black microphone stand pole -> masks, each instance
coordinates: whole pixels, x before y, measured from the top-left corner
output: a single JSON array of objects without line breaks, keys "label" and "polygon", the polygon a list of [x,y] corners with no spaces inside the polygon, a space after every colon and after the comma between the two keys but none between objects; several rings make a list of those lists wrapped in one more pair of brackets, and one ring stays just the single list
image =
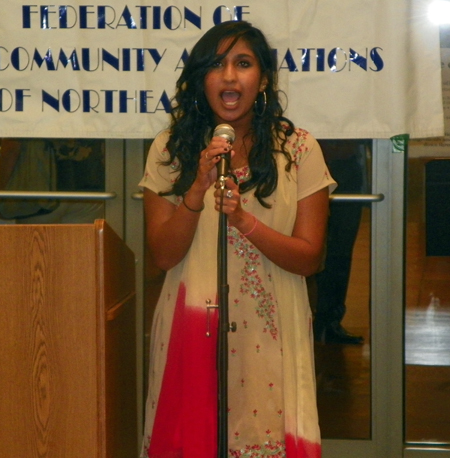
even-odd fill
[{"label": "black microphone stand pole", "polygon": [[[217,280],[218,284],[218,302],[219,324],[217,350],[218,384],[218,458],[228,458],[228,331],[235,331],[236,327],[234,323],[230,326],[228,308],[228,299],[229,289],[227,275],[227,215],[220,210],[219,217],[218,240],[218,276]],[[221,198],[223,202],[225,190],[225,182],[229,172],[219,174],[219,184],[221,191]]]}]

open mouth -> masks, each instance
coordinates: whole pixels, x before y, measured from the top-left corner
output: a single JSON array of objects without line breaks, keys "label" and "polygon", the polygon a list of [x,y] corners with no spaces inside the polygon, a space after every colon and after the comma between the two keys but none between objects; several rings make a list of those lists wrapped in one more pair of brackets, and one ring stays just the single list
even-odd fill
[{"label": "open mouth", "polygon": [[227,106],[232,107],[236,105],[240,97],[240,93],[233,91],[224,91],[221,96],[222,99]]}]

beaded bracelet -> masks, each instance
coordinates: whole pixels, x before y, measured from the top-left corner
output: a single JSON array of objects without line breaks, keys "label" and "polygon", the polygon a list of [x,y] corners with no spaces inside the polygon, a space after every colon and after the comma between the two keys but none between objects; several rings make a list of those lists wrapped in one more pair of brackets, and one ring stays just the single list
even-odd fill
[{"label": "beaded bracelet", "polygon": [[182,202],[187,209],[192,212],[198,213],[203,211],[205,207],[205,205],[203,201],[202,203],[202,207],[199,209],[193,209],[189,207],[186,203],[184,199],[183,198]]},{"label": "beaded bracelet", "polygon": [[250,235],[255,229],[257,225],[258,221],[256,217],[253,215],[252,215],[254,220],[254,224],[252,228],[249,232],[242,234],[242,235],[246,237]]}]

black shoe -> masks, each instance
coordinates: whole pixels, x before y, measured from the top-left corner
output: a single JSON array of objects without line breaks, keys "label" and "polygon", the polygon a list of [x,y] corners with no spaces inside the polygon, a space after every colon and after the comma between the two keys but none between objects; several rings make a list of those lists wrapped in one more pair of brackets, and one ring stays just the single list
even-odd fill
[{"label": "black shoe", "polygon": [[359,345],[363,344],[364,340],[363,336],[356,336],[350,333],[346,330],[340,325],[335,326],[328,326],[324,328],[317,334],[315,334],[316,341],[326,344],[338,344],[355,345]]},{"label": "black shoe", "polygon": [[331,327],[326,329],[325,338],[325,343],[332,343],[352,345],[359,345],[363,344],[364,340],[362,336],[357,336],[350,333],[344,328],[340,325],[337,327]]}]

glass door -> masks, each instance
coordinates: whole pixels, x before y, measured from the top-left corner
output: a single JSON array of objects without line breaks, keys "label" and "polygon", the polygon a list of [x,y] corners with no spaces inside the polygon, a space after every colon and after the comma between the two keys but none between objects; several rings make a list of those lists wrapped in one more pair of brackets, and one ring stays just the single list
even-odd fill
[{"label": "glass door", "polygon": [[410,141],[407,172],[406,275],[405,328],[405,426],[404,439],[406,446],[405,457],[450,456],[450,225],[450,145],[449,141],[450,99],[450,27],[444,23],[440,28],[442,92],[445,134],[444,138]]},{"label": "glass door", "polygon": [[364,204],[352,258],[352,268],[346,302],[347,312],[342,324],[350,333],[364,336],[364,341],[359,344],[328,345],[320,349],[317,371],[320,377],[322,368],[329,366],[327,383],[323,388],[318,377],[319,415],[323,423],[323,458],[377,458],[381,457],[398,458],[403,457],[402,422],[403,407],[402,396],[403,377],[402,368],[403,343],[402,334],[403,285],[403,187],[405,149],[404,138],[400,137],[393,140],[373,140],[368,163],[370,167],[368,190],[372,202]]},{"label": "glass door", "polygon": [[[450,156],[444,147],[414,149],[413,145],[408,162],[408,204],[407,225],[405,335],[405,440],[409,454],[424,457],[436,452],[450,456],[450,223]],[[427,156],[423,156],[424,151],[427,151]]]},{"label": "glass door", "polygon": [[382,200],[383,195],[371,195],[371,166],[372,160],[371,141],[359,140],[319,140],[332,176],[338,182],[338,187],[331,197],[325,258],[321,270],[313,277],[308,279],[311,303],[314,314],[316,373],[320,426],[323,439],[356,439],[369,440],[371,436],[371,363],[370,304],[370,260],[371,210],[373,205]]},{"label": "glass door", "polygon": [[[340,380],[342,388],[333,395],[335,399],[343,399],[347,393],[347,407],[342,401],[344,416],[336,409],[334,417],[335,422],[348,424],[347,413],[358,404],[351,419],[353,426],[345,429],[347,434],[324,439],[324,458],[355,457],[423,458],[450,457],[450,440],[449,339],[449,319],[450,265],[448,248],[450,227],[449,220],[449,152],[443,148],[438,148],[424,155],[424,149],[413,148],[414,152],[408,159],[406,155],[408,140],[404,137],[397,137],[392,140],[377,140],[373,142],[372,194],[383,193],[384,200],[372,206],[370,228],[370,366],[371,370],[370,393],[370,436],[362,438],[356,437],[366,424],[367,410],[361,409],[365,404],[357,394],[363,390],[354,386],[354,379]],[[343,351],[346,373],[364,372],[363,351],[358,364],[350,357],[355,348],[348,348]],[[355,253],[361,250],[364,217],[355,246]],[[365,273],[363,268],[354,274],[359,277]],[[350,285],[349,304],[353,293]],[[355,254],[355,270],[359,261]],[[330,403],[322,409],[332,409]],[[357,282],[355,292],[362,283]]]},{"label": "glass door", "polygon": [[104,216],[105,209],[104,202],[115,197],[114,192],[105,192],[105,141],[100,139],[52,139],[30,138],[13,139],[5,138],[0,140],[0,219],[3,224],[55,224],[88,223]]}]

